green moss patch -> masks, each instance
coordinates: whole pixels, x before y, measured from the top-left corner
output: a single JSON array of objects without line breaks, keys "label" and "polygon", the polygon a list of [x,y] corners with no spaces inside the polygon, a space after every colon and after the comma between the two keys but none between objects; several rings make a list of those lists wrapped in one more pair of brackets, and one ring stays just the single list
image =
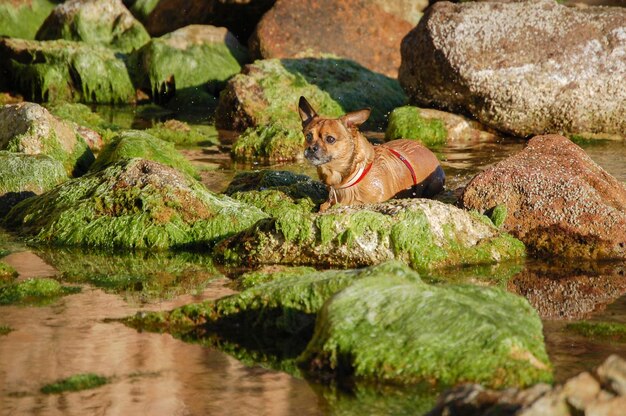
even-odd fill
[{"label": "green moss patch", "polygon": [[232,78],[221,95],[216,114],[216,125],[221,128],[244,132],[233,148],[233,155],[239,159],[262,158],[270,161],[302,158],[303,138],[301,134],[301,121],[296,110],[299,96],[305,96],[319,114],[330,117],[338,117],[346,112],[371,107],[372,113],[368,122],[364,125],[364,129],[381,129],[386,123],[386,115],[405,101],[405,96],[397,81],[371,71],[352,61],[330,57],[317,58],[260,60],[246,67],[242,73]]},{"label": "green moss patch", "polygon": [[198,177],[198,173],[191,163],[175,149],[174,145],[159,139],[145,132],[136,130],[137,131],[125,131],[120,133],[111,140],[101,151],[98,157],[91,167],[92,172],[100,170],[107,166],[120,161],[135,158],[141,158],[158,162],[171,167],[191,176]]},{"label": "green moss patch", "polygon": [[523,386],[552,381],[551,368],[543,341],[541,322],[537,314],[525,299],[499,289],[467,286],[434,287],[417,280],[399,276],[373,277],[356,282],[331,298],[319,313],[313,338],[298,361],[315,373],[331,373],[363,379],[407,383],[430,381],[445,385],[451,385],[463,382],[474,382],[493,387]]},{"label": "green moss patch", "polygon": [[33,41],[9,38],[0,40],[0,68],[6,75],[8,84],[28,100],[40,102],[61,100],[94,103],[127,103],[135,100],[135,90],[123,60],[119,58],[113,50],[101,46],[65,40],[43,41]]},{"label": "green moss patch", "polygon": [[621,323],[611,322],[597,322],[581,321],[583,322],[568,323],[565,328],[568,331],[582,335],[586,337],[608,340],[619,342],[626,342],[626,325]]},{"label": "green moss patch", "polygon": [[0,305],[17,304],[34,304],[45,305],[55,300],[59,297],[69,294],[76,293],[81,290],[79,288],[62,286],[58,281],[48,278],[35,278],[22,281],[18,283],[13,283],[6,285],[0,287]]},{"label": "green moss patch", "polygon": [[94,112],[86,105],[79,103],[56,102],[47,105],[46,108],[54,115],[64,120],[70,121],[82,126],[89,128],[97,132],[102,138],[105,143],[109,141],[115,134],[115,132],[120,130],[120,127],[112,123],[107,122],[98,114]]},{"label": "green moss patch", "polygon": [[34,39],[37,31],[43,22],[53,9],[56,3],[49,0],[12,0],[0,2],[0,36],[4,36],[23,39]]},{"label": "green moss patch", "polygon": [[242,64],[248,60],[247,50],[226,29],[205,25],[191,25],[154,39],[130,57],[130,66],[135,68],[137,84],[150,93],[155,101],[160,102],[165,101],[178,92],[197,90],[200,96],[203,92],[217,94],[227,79],[239,72]]},{"label": "green moss patch", "polygon": [[100,375],[92,373],[86,373],[82,374],[77,374],[44,386],[40,389],[41,393],[48,394],[58,394],[68,392],[78,391],[96,388],[109,383],[110,379]]},{"label": "green moss patch", "polygon": [[437,119],[425,119],[420,115],[419,108],[410,106],[403,106],[393,110],[389,116],[389,122],[384,136],[388,140],[401,139],[399,138],[418,140],[427,146],[436,146],[445,144],[447,139],[448,134],[444,121]]},{"label": "green moss patch", "polygon": [[4,325],[0,325],[0,336],[7,335],[14,330],[14,329],[8,326]]},{"label": "green moss patch", "polygon": [[[433,200],[396,200],[385,203],[360,207],[340,207],[318,214],[307,211],[299,201],[300,206],[263,190],[256,195],[268,197],[265,202],[276,200],[275,204],[269,208],[259,206],[274,218],[257,223],[254,227],[221,243],[214,251],[226,261],[248,264],[296,264],[329,267],[358,267],[376,264],[392,259],[401,260],[419,271],[428,271],[442,267],[486,264],[525,257],[525,247],[520,241],[496,229],[486,217],[478,217],[462,210]],[[244,195],[251,204],[255,195],[252,191],[249,196]]]},{"label": "green moss patch", "polygon": [[328,192],[325,185],[318,181],[312,179],[308,176],[285,171],[265,170],[257,170],[259,171],[241,172],[237,173],[224,193],[231,196],[239,192],[258,191],[273,190],[282,192],[294,200],[298,200],[304,198],[309,198],[314,204],[319,204],[328,199]]},{"label": "green moss patch", "polygon": [[104,169],[64,183],[50,191],[22,202],[14,207],[5,219],[5,225],[19,231],[22,235],[30,236],[30,242],[61,245],[75,245],[122,249],[156,249],[205,247],[225,237],[247,228],[266,215],[256,208],[238,202],[226,196],[213,194],[192,178],[171,168],[153,161],[141,159],[131,159],[118,162]]},{"label": "green moss patch", "polygon": [[4,151],[0,151],[0,217],[4,216],[13,206],[22,200],[35,195],[40,194],[67,180],[68,176],[61,162],[45,155],[29,155]]},{"label": "green moss patch", "polygon": [[316,272],[315,268],[307,267],[296,267],[274,266],[270,266],[254,271],[245,273],[237,279],[237,285],[242,290],[248,289],[261,284],[269,282],[299,275],[308,275]]},{"label": "green moss patch", "polygon": [[162,123],[158,123],[152,127],[146,130],[146,133],[165,141],[184,146],[203,146],[219,144],[218,133],[214,126],[197,125],[191,126],[185,122],[173,119]]},{"label": "green moss patch", "polygon": [[199,294],[215,279],[223,276],[214,266],[210,257],[194,253],[180,252],[144,252],[107,254],[102,252],[66,249],[62,250],[55,249],[38,253],[42,258],[60,272],[64,282],[91,284],[108,292],[122,295],[124,299],[135,304],[170,299],[183,294]]},{"label": "green moss patch", "polygon": [[11,266],[1,261],[0,262],[0,285],[12,282],[18,275],[17,271]]}]

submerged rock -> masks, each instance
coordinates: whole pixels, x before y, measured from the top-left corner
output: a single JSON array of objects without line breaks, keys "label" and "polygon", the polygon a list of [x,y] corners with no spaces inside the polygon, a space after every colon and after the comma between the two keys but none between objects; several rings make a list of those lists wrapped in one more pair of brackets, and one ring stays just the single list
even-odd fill
[{"label": "submerged rock", "polygon": [[4,224],[25,236],[30,236],[30,242],[63,245],[73,245],[127,249],[163,249],[210,245],[222,238],[247,228],[266,215],[256,208],[248,206],[224,196],[213,194],[192,178],[169,167],[156,162],[137,158],[120,161],[104,169],[64,183],[48,192],[22,202],[13,208],[6,218]]},{"label": "submerged rock", "polygon": [[34,39],[36,33],[43,22],[55,6],[56,2],[51,0],[12,0],[0,2],[0,37],[4,36],[25,39]]},{"label": "submerged rock", "polygon": [[247,51],[227,29],[204,25],[191,25],[154,39],[131,56],[130,65],[136,72],[137,85],[149,92],[156,102],[165,101],[178,92],[186,93],[186,99],[193,99],[195,95],[200,97],[204,94],[216,95],[228,79],[240,71],[242,66],[248,59]]},{"label": "submerged rock", "polygon": [[595,259],[626,258],[626,187],[591,160],[583,150],[564,137],[556,135],[546,135],[532,138],[523,151],[487,169],[472,179],[465,190],[460,202],[467,208],[485,212],[499,205],[505,205],[508,213],[502,227],[524,242],[529,249],[537,255]]},{"label": "submerged rock", "polygon": [[399,52],[401,40],[414,25],[402,18],[387,12],[376,2],[364,0],[279,0],[261,19],[249,41],[251,52],[258,59],[301,57],[305,54],[327,53],[339,56],[358,62],[366,68],[393,78],[397,77],[400,60]]},{"label": "submerged rock", "polygon": [[431,286],[420,281],[397,276],[373,276],[356,282],[331,298],[319,312],[313,337],[299,360],[315,372],[348,375],[361,379],[406,383],[429,381],[450,385],[462,382],[479,382],[493,387],[525,386],[552,379],[551,368],[543,341],[541,321],[531,306],[522,298],[499,289],[470,286]]},{"label": "submerged rock", "polygon": [[56,6],[40,27],[36,35],[36,40],[49,40],[64,39],[112,47],[123,52],[128,52],[139,48],[150,40],[150,36],[140,22],[136,20],[123,4],[121,0],[69,0]]},{"label": "submerged rock", "polygon": [[104,147],[91,167],[92,172],[99,171],[110,165],[120,161],[135,158],[140,158],[155,161],[159,163],[173,168],[188,175],[198,177],[197,169],[179,152],[175,148],[173,144],[159,139],[145,132],[137,130],[131,130],[122,132],[117,135]]},{"label": "submerged rock", "polygon": [[402,43],[402,62],[399,79],[413,102],[422,106],[443,108],[455,112],[469,113],[486,125],[507,133],[522,137],[550,132],[589,137],[626,138],[626,82],[626,61],[622,58],[626,47],[626,9],[602,7],[569,8],[550,0],[514,2],[466,2],[459,4],[439,2],[430,7],[415,29],[406,36]]},{"label": "submerged rock", "polygon": [[246,264],[295,264],[337,267],[355,267],[377,264],[390,259],[399,259],[419,270],[428,270],[445,266],[490,263],[524,256],[525,250],[521,242],[495,228],[488,219],[437,201],[421,199],[405,199],[361,207],[342,207],[315,214],[291,204],[286,204],[283,212],[276,210],[271,213],[272,218],[260,222],[250,229],[220,243],[216,248],[216,254],[228,261]]},{"label": "submerged rock", "polygon": [[19,202],[34,195],[38,195],[69,179],[66,171],[61,162],[45,155],[29,155],[4,151],[0,151],[0,219],[4,216],[11,208]]},{"label": "submerged rock", "polygon": [[301,158],[303,150],[303,137],[301,133],[301,122],[297,110],[297,103],[300,96],[305,96],[321,114],[331,117],[338,117],[346,112],[372,106],[371,116],[364,126],[365,129],[382,128],[386,123],[387,113],[404,103],[405,97],[397,81],[370,71],[354,62],[333,57],[261,60],[245,66],[242,72],[231,79],[221,94],[216,113],[217,128],[244,132],[233,146],[233,156],[238,159],[262,158],[268,160],[285,160]]},{"label": "submerged rock", "polygon": [[69,175],[78,176],[87,171],[94,158],[93,154],[85,142],[75,129],[67,123],[60,121],[53,116],[44,108],[37,104],[25,102],[18,104],[0,107],[0,149],[31,155],[46,155],[60,161]]},{"label": "submerged rock", "polygon": [[0,40],[0,70],[6,78],[6,86],[17,91],[30,101],[77,101],[95,103],[127,103],[135,100],[135,91],[124,62],[110,48],[67,40],[37,41],[4,38]]},{"label": "submerged rock", "polygon": [[425,109],[409,106],[403,106],[393,110],[389,116],[389,122],[385,134],[386,140],[393,140],[402,138],[418,140],[427,146],[443,145],[449,141],[470,140],[493,140],[497,137],[479,123],[468,119],[462,116],[431,109]]},{"label": "submerged rock", "polygon": [[150,128],[144,131],[162,140],[179,145],[189,146],[194,145],[198,146],[215,145],[219,144],[218,134],[214,126],[196,125],[189,125],[188,123],[174,119],[171,119],[161,123],[157,123]]},{"label": "submerged rock", "polygon": [[282,192],[295,202],[296,201],[303,198],[309,198],[315,204],[319,204],[328,198],[328,192],[325,185],[318,181],[312,179],[308,176],[286,171],[264,170],[259,171],[243,172],[238,172],[224,192],[226,195],[233,196],[238,193],[248,193],[252,191],[269,191],[269,190]]},{"label": "submerged rock", "polygon": [[0,305],[20,304],[37,305],[45,305],[50,303],[59,297],[65,295],[79,292],[81,288],[75,287],[67,287],[62,285],[56,280],[48,278],[33,278],[22,281],[10,283],[6,285],[0,285]]}]

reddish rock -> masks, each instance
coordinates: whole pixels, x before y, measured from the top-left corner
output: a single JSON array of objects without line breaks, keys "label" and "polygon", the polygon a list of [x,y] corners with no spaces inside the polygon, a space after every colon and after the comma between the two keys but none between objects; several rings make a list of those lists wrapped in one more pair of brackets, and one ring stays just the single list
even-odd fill
[{"label": "reddish rock", "polygon": [[617,180],[590,159],[582,149],[563,136],[555,135],[545,135],[532,138],[523,151],[485,170],[470,181],[461,198],[461,204],[466,208],[486,212],[501,204],[506,206],[508,214],[503,225],[504,229],[523,241],[532,253],[542,256],[559,256],[571,258],[626,259],[626,186]]},{"label": "reddish rock", "polygon": [[252,55],[258,58],[286,58],[323,53],[332,54],[353,60],[373,71],[382,73],[393,78],[397,77],[400,64],[400,44],[402,39],[414,26],[407,21],[383,10],[379,5],[367,0],[279,0],[270,11],[263,16],[249,42],[249,48]]}]

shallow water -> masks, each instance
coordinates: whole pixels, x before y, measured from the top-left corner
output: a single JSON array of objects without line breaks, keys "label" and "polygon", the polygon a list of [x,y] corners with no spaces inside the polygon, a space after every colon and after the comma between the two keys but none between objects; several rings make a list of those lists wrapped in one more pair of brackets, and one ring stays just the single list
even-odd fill
[{"label": "shallow water", "polygon": [[[352,389],[321,385],[268,367],[277,366],[257,351],[249,351],[219,340],[203,345],[181,341],[167,334],[143,333],[107,319],[129,316],[140,310],[167,310],[182,304],[221,297],[234,292],[224,274],[237,274],[231,270],[222,270],[205,257],[187,254],[109,256],[99,253],[79,253],[69,250],[45,250],[34,253],[17,243],[6,244],[13,253],[4,258],[22,273],[21,277],[48,276],[56,271],[67,284],[80,285],[82,292],[64,297],[46,306],[0,306],[0,324],[16,329],[0,339],[0,415],[28,414],[99,415],[139,414],[162,415],[227,415],[420,414],[431,406],[438,392],[428,387],[357,386]],[[626,344],[592,340],[564,331],[566,320],[590,319],[626,322],[626,264],[555,266],[530,261],[525,263],[445,271],[424,278],[434,282],[463,280],[483,284],[495,284],[527,297],[544,317],[546,344],[559,381],[598,364],[611,353],[626,353]],[[499,143],[469,143],[453,144],[440,149],[450,188],[464,185],[477,171],[523,149],[523,142],[506,140]],[[184,149],[188,157],[204,168],[203,182],[214,191],[222,191],[237,171],[256,168],[260,166],[235,164],[221,150],[211,149]],[[58,395],[45,395],[38,391],[45,384],[76,373],[97,373],[111,378],[111,383],[96,389]],[[621,181],[626,181],[626,146],[622,143],[583,144],[590,156]],[[314,175],[314,170],[304,162],[270,167]]]}]

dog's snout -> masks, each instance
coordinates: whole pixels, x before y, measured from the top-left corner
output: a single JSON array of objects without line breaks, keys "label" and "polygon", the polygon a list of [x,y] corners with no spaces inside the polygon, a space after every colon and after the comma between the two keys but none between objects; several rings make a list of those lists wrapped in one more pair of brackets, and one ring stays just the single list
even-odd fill
[{"label": "dog's snout", "polygon": [[319,146],[316,144],[312,144],[309,148],[310,151],[315,153],[316,152],[319,150]]}]

